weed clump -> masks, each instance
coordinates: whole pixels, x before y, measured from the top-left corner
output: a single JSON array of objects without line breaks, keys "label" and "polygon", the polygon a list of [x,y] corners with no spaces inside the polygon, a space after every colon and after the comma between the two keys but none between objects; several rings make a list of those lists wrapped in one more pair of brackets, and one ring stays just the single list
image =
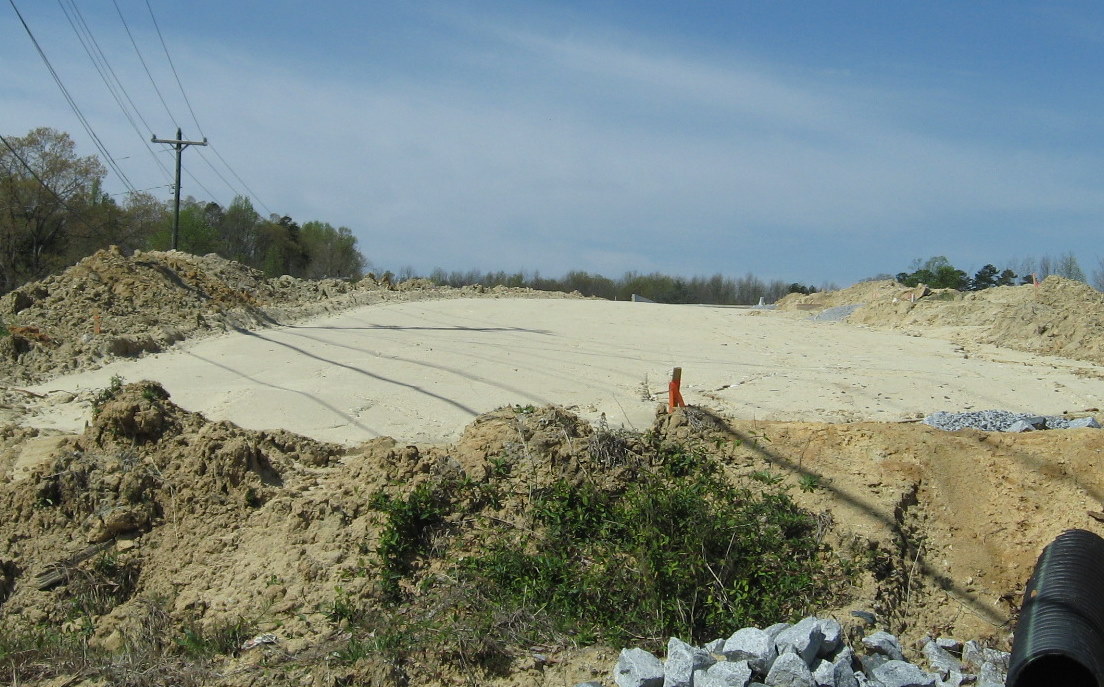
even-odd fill
[{"label": "weed clump", "polygon": [[[425,637],[452,637],[455,658],[487,668],[508,663],[510,647],[632,643],[657,646],[673,635],[701,643],[724,635],[733,628],[791,619],[838,600],[844,574],[824,553],[816,517],[798,507],[778,480],[761,480],[752,487],[740,487],[726,478],[717,459],[692,445],[664,442],[649,436],[592,438],[582,457],[594,464],[535,483],[522,470],[488,469],[484,481],[453,477],[423,482],[404,498],[378,495],[372,503],[385,517],[378,545],[379,586],[391,610],[393,636],[388,650],[400,656],[404,645],[413,650]],[[600,469],[634,463],[612,480]],[[347,651],[352,657],[365,651],[365,641],[354,639]]]}]

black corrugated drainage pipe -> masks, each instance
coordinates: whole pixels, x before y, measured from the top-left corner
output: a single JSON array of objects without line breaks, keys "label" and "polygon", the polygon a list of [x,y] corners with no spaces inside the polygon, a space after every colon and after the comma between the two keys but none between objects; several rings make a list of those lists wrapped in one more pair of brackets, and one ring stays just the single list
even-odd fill
[{"label": "black corrugated drainage pipe", "polygon": [[1065,686],[1070,687],[1104,687],[1104,539],[1089,531],[1074,529],[1064,532],[1043,550],[1027,586],[1012,648],[1007,685],[1013,687]]}]

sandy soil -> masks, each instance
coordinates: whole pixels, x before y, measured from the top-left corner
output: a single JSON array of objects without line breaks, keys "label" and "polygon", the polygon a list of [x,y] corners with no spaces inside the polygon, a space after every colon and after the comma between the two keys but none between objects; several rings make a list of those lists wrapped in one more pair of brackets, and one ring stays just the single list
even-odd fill
[{"label": "sandy soil", "polygon": [[[495,676],[463,670],[445,645],[399,666],[373,655],[353,663],[329,660],[351,637],[331,610],[340,602],[371,603],[380,518],[371,505],[371,494],[399,495],[442,475],[485,486],[507,460],[516,472],[497,519],[521,517],[535,484],[557,477],[593,478],[596,438],[620,425],[708,452],[735,482],[770,473],[823,524],[826,541],[861,566],[843,605],[819,610],[849,622],[851,609],[871,610],[910,646],[925,633],[978,638],[1006,649],[1025,583],[1042,547],[1070,526],[1104,533],[1104,524],[1089,516],[1104,503],[1104,433],[1091,429],[1005,434],[967,430],[947,434],[914,421],[935,410],[1001,409],[1046,414],[1097,415],[1104,402],[1104,299],[1086,286],[1052,278],[1039,287],[1004,287],[975,294],[939,293],[912,303],[892,281],[785,300],[778,311],[539,298],[543,294],[380,285],[271,280],[219,258],[150,253],[129,257],[105,250],[67,272],[0,298],[10,335],[0,343],[0,504],[0,634],[54,629],[115,653],[119,663],[145,646],[172,644],[187,629],[220,628],[247,618],[251,631],[274,633],[275,644],[221,656],[210,674],[175,664],[135,667],[131,684],[160,684],[156,675],[193,675],[190,684],[251,685],[419,684],[570,685],[593,678],[608,683],[618,647],[553,646],[545,648],[513,647],[509,668]],[[78,658],[62,666],[23,666],[25,684],[99,685]],[[481,541],[467,520],[441,539],[440,565]],[[683,396],[692,407],[669,415],[661,410],[674,366],[683,367]],[[823,308],[864,303],[846,323],[809,319]],[[35,580],[65,560],[65,583],[43,589]],[[109,561],[77,556],[99,542],[111,544]],[[114,376],[164,385],[134,384],[104,395]]]},{"label": "sandy soil", "polygon": [[505,405],[562,405],[593,421],[604,415],[610,424],[642,429],[650,425],[657,400],[666,400],[666,385],[673,366],[683,367],[683,395],[688,403],[708,406],[732,418],[840,422],[914,420],[937,410],[1001,409],[1044,414],[1076,413],[1104,405],[1101,366],[976,344],[966,347],[951,342],[755,310],[575,300],[462,299],[363,306],[334,316],[204,340],[134,360],[125,360],[27,388],[47,397],[33,408],[33,425],[77,432],[89,418],[89,398],[117,375],[128,381],[158,380],[181,407],[252,429],[285,429],[321,440],[352,445],[381,435],[421,444],[451,442],[478,415]]}]

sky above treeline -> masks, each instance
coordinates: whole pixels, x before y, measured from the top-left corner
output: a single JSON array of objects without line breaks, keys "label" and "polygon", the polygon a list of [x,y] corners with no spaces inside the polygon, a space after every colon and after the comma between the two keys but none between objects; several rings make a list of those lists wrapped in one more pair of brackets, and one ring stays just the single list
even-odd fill
[{"label": "sky above treeline", "polygon": [[[212,146],[184,151],[183,194],[228,205],[237,193],[249,196],[258,212],[348,226],[373,265],[391,270],[522,270],[556,277],[573,268],[616,277],[628,271],[737,276],[844,285],[878,274],[906,271],[915,258],[943,255],[971,274],[985,264],[1073,252],[1087,273],[1099,267],[1104,209],[1104,88],[1104,4],[1092,2],[845,2],[465,1],[431,2],[156,0],[15,1],[0,7],[0,134],[20,136],[41,125],[67,131],[83,154],[99,154],[20,23],[19,11],[90,126],[133,187],[171,199],[173,153],[149,137],[208,138]],[[126,184],[112,171],[105,190],[121,194]],[[114,97],[95,66],[115,85]]]}]

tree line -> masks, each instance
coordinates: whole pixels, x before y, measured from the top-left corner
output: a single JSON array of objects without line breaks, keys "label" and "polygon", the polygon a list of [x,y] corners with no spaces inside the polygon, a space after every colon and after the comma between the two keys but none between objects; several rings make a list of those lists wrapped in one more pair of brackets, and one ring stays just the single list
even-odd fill
[{"label": "tree line", "polygon": [[[749,273],[742,277],[732,278],[717,274],[710,277],[696,277],[686,278],[658,273],[643,274],[631,271],[616,279],[581,271],[571,271],[559,278],[542,277],[539,272],[534,273],[516,272],[447,271],[437,268],[427,278],[438,285],[459,287],[469,285],[520,287],[546,291],[579,292],[584,295],[614,300],[630,300],[634,294],[660,303],[742,305],[757,304],[761,298],[769,304],[790,293],[809,293],[817,291],[816,287],[776,280],[765,281]],[[400,273],[400,277],[412,276],[412,271],[408,269]],[[837,288],[833,283],[820,288],[829,290]]]},{"label": "tree line", "polygon": [[[977,291],[993,287],[1032,283],[1034,279],[1041,281],[1047,277],[1053,275],[1087,283],[1089,281],[1073,253],[1066,253],[1057,257],[1049,256],[1035,257],[1011,261],[1011,265],[1002,269],[987,263],[972,276],[953,266],[945,256],[935,256],[925,260],[917,259],[913,261],[911,272],[899,272],[894,278],[905,286],[916,286],[922,283],[934,288],[948,288],[963,291]],[[1104,289],[1104,260],[1100,270],[1094,277],[1096,289]]]},{"label": "tree line", "polygon": [[[120,201],[102,190],[107,168],[94,156],[78,157],[74,141],[66,133],[42,126],[21,137],[5,137],[0,150],[0,294],[56,272],[111,244],[125,251],[169,249],[171,242],[171,204],[145,192],[128,193]],[[225,208],[214,202],[202,202],[190,197],[181,203],[179,248],[195,254],[214,253],[264,271],[268,276],[359,278],[367,264],[350,229],[312,220],[300,225],[289,216],[270,215],[267,219],[256,212],[248,198],[238,196]]]}]

